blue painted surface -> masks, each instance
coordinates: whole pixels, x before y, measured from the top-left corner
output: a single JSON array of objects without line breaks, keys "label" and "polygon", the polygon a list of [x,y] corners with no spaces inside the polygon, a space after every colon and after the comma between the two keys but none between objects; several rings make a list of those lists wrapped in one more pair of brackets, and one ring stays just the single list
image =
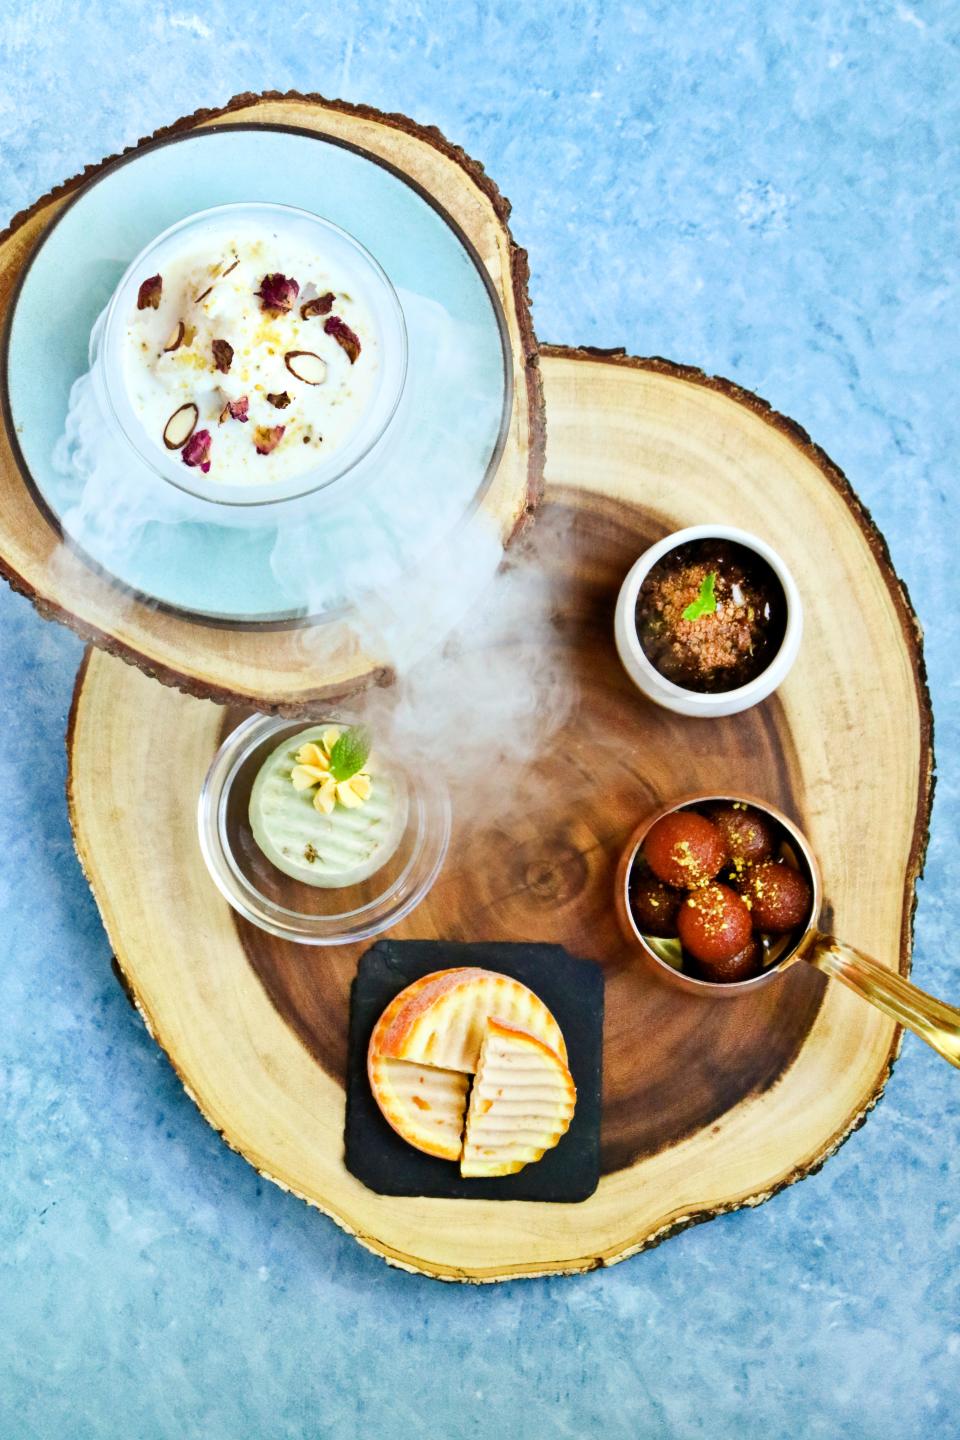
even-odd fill
[{"label": "blue painted surface", "polygon": [[[0,948],[0,1434],[3,1440],[330,1437],[539,1440],[543,1437],[865,1437],[955,1436],[960,1388],[960,1077],[909,1037],[885,1101],[824,1171],[761,1208],[715,1221],[606,1273],[483,1289],[448,1287],[391,1271],[306,1208],[262,1181],[202,1123],[111,979],[107,942],[73,856],[62,798],[62,734],[80,645],[5,591],[0,596]],[[884,531],[926,626],[940,765],[934,832],[918,914],[915,978],[928,989],[958,996],[957,596],[958,137],[960,8],[954,3],[754,3],[489,5],[258,7],[243,2],[133,6],[5,3],[0,16],[0,209],[10,215],[57,181],[180,114],[247,88],[299,86],[399,110],[434,124],[484,162],[514,203],[515,236],[532,252],[535,318],[542,337],[657,352],[732,376],[804,424],[850,476]]]}]

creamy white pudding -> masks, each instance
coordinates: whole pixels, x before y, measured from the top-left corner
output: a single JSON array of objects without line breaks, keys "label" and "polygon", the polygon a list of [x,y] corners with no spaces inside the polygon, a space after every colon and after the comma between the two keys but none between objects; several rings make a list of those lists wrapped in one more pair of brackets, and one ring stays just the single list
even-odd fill
[{"label": "creamy white pudding", "polygon": [[362,426],[376,395],[381,369],[380,329],[364,294],[364,276],[350,272],[349,258],[341,245],[325,256],[321,238],[272,221],[261,226],[225,213],[220,223],[184,231],[181,244],[145,257],[144,274],[133,274],[121,344],[123,381],[129,404],[147,439],[163,454],[201,472],[209,482],[248,487],[280,483],[310,471],[348,444]]}]

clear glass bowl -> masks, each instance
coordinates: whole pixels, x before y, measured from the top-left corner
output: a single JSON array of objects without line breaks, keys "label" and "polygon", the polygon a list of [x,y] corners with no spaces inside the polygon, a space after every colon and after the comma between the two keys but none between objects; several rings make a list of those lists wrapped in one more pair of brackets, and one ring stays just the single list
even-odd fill
[{"label": "clear glass bowl", "polygon": [[[390,279],[374,257],[352,236],[338,226],[307,211],[280,204],[250,202],[217,206],[187,217],[157,236],[129,265],[91,335],[90,362],[101,407],[110,416],[144,465],[182,492],[219,506],[256,507],[294,499],[323,490],[355,469],[383,437],[396,412],[405,385],[408,355],[407,333],[402,308]],[[163,273],[166,259],[208,232],[222,240],[224,225],[232,222],[240,227],[254,222],[262,229],[286,230],[300,241],[306,238],[333,269],[340,268],[364,300],[376,324],[381,367],[376,387],[355,431],[336,449],[311,469],[285,479],[263,484],[231,484],[226,481],[213,481],[168,454],[146,433],[128,398],[123,365],[123,339],[142,279],[154,273]]]},{"label": "clear glass bowl", "polygon": [[253,837],[248,816],[250,793],[259,768],[281,743],[316,725],[343,725],[337,716],[294,721],[256,715],[241,724],[224,740],[211,765],[199,796],[198,823],[201,850],[212,879],[231,906],[249,922],[281,938],[308,945],[339,945],[368,939],[396,925],[420,903],[437,878],[448,849],[451,827],[451,803],[445,784],[434,775],[404,767],[381,746],[375,747],[382,767],[386,762],[406,796],[406,823],[397,846],[382,866],[366,879],[337,888],[320,888],[286,876],[265,857]]}]

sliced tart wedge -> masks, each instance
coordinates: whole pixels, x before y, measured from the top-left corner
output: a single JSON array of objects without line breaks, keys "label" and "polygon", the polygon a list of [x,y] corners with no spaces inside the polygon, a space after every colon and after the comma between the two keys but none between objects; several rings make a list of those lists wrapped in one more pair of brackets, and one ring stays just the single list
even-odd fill
[{"label": "sliced tart wedge", "polygon": [[568,1067],[561,1057],[538,1037],[493,1018],[488,1020],[470,1097],[461,1160],[461,1174],[465,1177],[497,1177],[516,1173],[526,1165],[540,1160],[545,1152],[557,1145],[569,1127],[576,1105],[576,1089]]},{"label": "sliced tart wedge", "polygon": [[424,1066],[371,1053],[368,1062],[368,1074],[373,1095],[386,1120],[409,1145],[428,1154],[456,1162],[461,1156],[462,1138],[470,1077],[465,1073]]},{"label": "sliced tart wedge", "polygon": [[388,1123],[410,1145],[429,1154],[457,1162],[460,1157],[469,1083],[467,1074],[396,1059],[383,1053],[382,1042],[400,1012],[437,977],[428,975],[410,985],[389,1003],[375,1026],[368,1049],[367,1070],[373,1096]]}]

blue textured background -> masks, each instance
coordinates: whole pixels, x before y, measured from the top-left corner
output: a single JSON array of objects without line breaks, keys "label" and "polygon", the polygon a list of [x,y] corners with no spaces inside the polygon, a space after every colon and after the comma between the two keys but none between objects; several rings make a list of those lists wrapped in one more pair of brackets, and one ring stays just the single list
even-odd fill
[{"label": "blue textured background", "polygon": [[[0,1440],[327,1437],[540,1440],[544,1437],[828,1437],[956,1436],[960,1383],[960,1077],[910,1037],[884,1102],[824,1171],[757,1210],[717,1220],[604,1274],[483,1289],[448,1287],[391,1271],[317,1215],[262,1181],[203,1124],[112,980],[107,943],[73,855],[62,796],[62,736],[80,644],[5,591],[0,596],[0,1114]],[[660,353],[729,375],[804,424],[846,472],[875,514],[925,623],[940,765],[934,832],[918,915],[915,978],[929,989],[960,996],[956,943],[958,866],[957,538],[958,140],[960,8],[954,3],[644,3],[464,4],[267,6],[212,0],[203,6],[4,2],[0,7],[0,209],[7,217],[66,176],[176,117],[247,88],[313,88],[434,122],[485,164],[514,204],[514,234],[531,251],[536,325],[542,338]]]}]

